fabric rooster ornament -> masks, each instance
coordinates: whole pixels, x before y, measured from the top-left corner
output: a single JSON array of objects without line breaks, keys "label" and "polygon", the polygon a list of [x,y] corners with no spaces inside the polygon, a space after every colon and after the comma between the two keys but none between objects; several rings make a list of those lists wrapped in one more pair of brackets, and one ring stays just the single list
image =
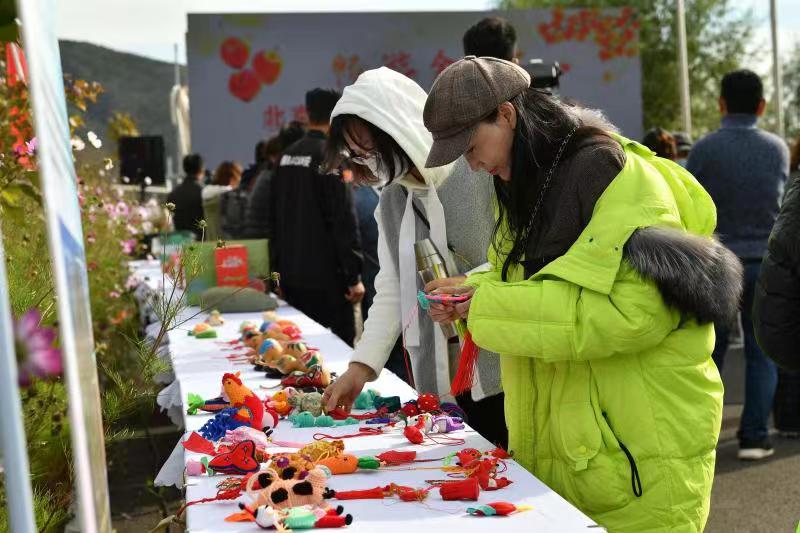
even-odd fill
[{"label": "fabric rooster ornament", "polygon": [[222,378],[222,386],[229,401],[231,406],[238,409],[236,413],[232,418],[248,425],[254,428],[259,429],[263,428],[264,404],[248,387],[244,385],[237,372],[237,374],[225,373]]},{"label": "fabric rooster ornament", "polygon": [[237,372],[237,374],[225,373],[222,378],[223,397],[227,398],[229,406],[220,410],[213,419],[209,420],[198,432],[205,438],[212,441],[216,441],[225,436],[226,432],[245,425],[260,430],[264,427],[265,408],[263,403],[249,388],[244,385]]}]

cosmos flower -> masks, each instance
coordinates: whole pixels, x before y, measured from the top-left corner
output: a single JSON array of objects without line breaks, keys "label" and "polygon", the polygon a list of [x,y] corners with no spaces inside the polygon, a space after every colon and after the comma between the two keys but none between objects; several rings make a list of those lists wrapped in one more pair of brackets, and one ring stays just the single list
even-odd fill
[{"label": "cosmos flower", "polygon": [[15,322],[15,347],[19,369],[19,384],[24,387],[29,386],[33,377],[43,378],[61,375],[62,370],[61,353],[58,348],[53,347],[53,343],[56,337],[55,329],[40,326],[41,314],[37,309],[31,309]]}]

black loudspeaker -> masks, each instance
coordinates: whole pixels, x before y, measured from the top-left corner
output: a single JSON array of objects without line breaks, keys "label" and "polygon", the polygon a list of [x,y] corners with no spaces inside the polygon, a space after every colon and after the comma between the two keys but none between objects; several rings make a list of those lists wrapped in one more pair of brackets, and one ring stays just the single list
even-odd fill
[{"label": "black loudspeaker", "polygon": [[165,171],[164,142],[162,136],[139,136],[137,137],[120,137],[119,141],[120,179],[123,183],[141,185],[149,176],[150,182],[145,185],[165,185]]}]

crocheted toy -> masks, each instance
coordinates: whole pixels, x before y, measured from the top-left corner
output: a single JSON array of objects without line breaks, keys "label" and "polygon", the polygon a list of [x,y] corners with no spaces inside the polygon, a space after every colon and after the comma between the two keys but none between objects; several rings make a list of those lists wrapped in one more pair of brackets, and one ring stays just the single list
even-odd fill
[{"label": "crocheted toy", "polygon": [[256,447],[254,442],[249,440],[238,443],[230,452],[219,454],[209,461],[208,467],[215,472],[226,474],[244,475],[248,473],[257,471],[260,466],[258,461],[255,456]]},{"label": "crocheted toy", "polygon": [[318,365],[311,368],[305,373],[299,372],[295,372],[285,377],[281,382],[281,386],[286,387],[305,388],[309,387],[318,388],[326,388],[331,383],[331,376],[329,371],[322,366]]},{"label": "crocheted toy", "polygon": [[[253,504],[245,506],[250,512],[264,505],[268,505],[276,509],[283,509],[305,505],[318,505],[331,494],[326,486],[327,476],[321,468],[313,468],[303,480],[291,479],[282,479],[275,470],[269,469],[252,476],[248,481],[246,487],[246,493],[252,498]],[[254,488],[257,482],[258,488]]]},{"label": "crocheted toy", "polygon": [[321,507],[305,506],[277,510],[267,506],[262,506],[250,512],[242,503],[240,505],[244,512],[227,517],[225,521],[253,521],[262,529],[275,529],[280,532],[301,529],[324,528],[335,528],[344,527],[352,523],[353,517],[349,514],[342,516],[344,510],[342,506],[326,509]]},{"label": "crocheted toy", "polygon": [[263,338],[258,345],[252,362],[256,366],[256,370],[260,371],[270,366],[274,362],[280,359],[283,354],[283,349],[279,341],[267,338]]},{"label": "crocheted toy", "polygon": [[521,512],[533,509],[533,506],[518,506],[508,502],[493,502],[485,504],[467,508],[466,512],[473,516],[507,516],[516,512]]},{"label": "crocheted toy", "polygon": [[430,393],[426,393],[419,396],[417,400],[417,405],[418,409],[422,412],[435,412],[440,410],[440,402],[438,396]]},{"label": "crocheted toy", "polygon": [[284,344],[284,354],[290,355],[294,357],[298,358],[310,350],[306,343],[297,341],[293,341]]},{"label": "crocheted toy", "polygon": [[298,393],[293,387],[288,387],[274,394],[271,398],[266,401],[266,405],[282,416],[287,416],[292,411],[293,407],[289,402],[289,398]]},{"label": "crocheted toy", "polygon": [[240,324],[239,329],[240,334],[244,333],[247,330],[251,330],[256,329],[256,331],[258,327],[254,322],[249,320],[245,320]]},{"label": "crocheted toy", "polygon": [[198,410],[215,413],[231,406],[227,398],[222,395],[211,399],[205,400],[199,395],[194,393],[188,393],[187,406],[187,414],[192,415],[196,415]]},{"label": "crocheted toy", "polygon": [[199,323],[190,331],[188,333],[189,336],[193,336],[198,339],[217,338],[217,333],[209,324],[205,323]]},{"label": "crocheted toy", "polygon": [[288,403],[295,411],[300,412],[306,411],[316,417],[322,415],[323,411],[322,406],[322,394],[317,392],[305,393],[299,392],[288,398]]},{"label": "crocheted toy", "polygon": [[302,411],[302,412],[288,416],[289,420],[293,423],[294,427],[302,428],[307,427],[336,427],[348,425],[358,424],[360,420],[350,417],[343,420],[335,420],[333,417],[326,415],[315,416],[311,413],[307,411]]},{"label": "crocheted toy", "polygon": [[342,454],[337,456],[319,460],[316,464],[319,466],[325,466],[335,475],[349,474],[354,473],[359,469],[371,470],[378,469],[381,464],[377,458],[370,456],[360,457],[350,454]]},{"label": "crocheted toy", "polygon": [[371,390],[361,392],[356,399],[353,405],[354,409],[372,409],[374,406],[374,402],[377,397],[379,397],[379,393],[373,389],[369,389]]},{"label": "crocheted toy", "polygon": [[299,453],[286,453],[273,455],[271,459],[270,466],[278,475],[282,479],[303,479],[307,476],[309,471],[313,469],[315,465],[311,458]]},{"label": "crocheted toy", "polygon": [[257,429],[263,429],[264,409],[264,404],[251,390],[244,385],[239,377],[239,373],[234,374],[226,373],[222,378],[223,396],[227,398],[231,408],[222,409],[214,418],[210,420],[200,429],[199,433],[207,439],[216,441],[225,435],[225,431],[244,425],[248,425]]},{"label": "crocheted toy", "polygon": [[213,327],[218,327],[224,325],[225,320],[224,319],[219,311],[215,309],[216,310],[212,310],[209,316],[206,320],[207,324]]},{"label": "crocheted toy", "polygon": [[305,446],[298,451],[299,454],[309,457],[311,461],[316,462],[326,458],[335,457],[344,453],[344,441],[340,439],[329,441],[316,441]]},{"label": "crocheted toy", "polygon": [[272,368],[276,369],[285,375],[295,372],[305,373],[309,372],[311,368],[322,365],[322,358],[319,352],[315,350],[309,350],[299,357],[295,357],[287,354],[267,364]]}]

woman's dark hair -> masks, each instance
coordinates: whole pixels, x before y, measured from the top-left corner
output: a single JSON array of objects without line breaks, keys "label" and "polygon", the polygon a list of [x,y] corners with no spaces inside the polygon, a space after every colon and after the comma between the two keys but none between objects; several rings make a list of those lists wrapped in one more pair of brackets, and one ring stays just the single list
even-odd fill
[{"label": "woman's dark hair", "polygon": [[356,115],[350,114],[342,114],[333,118],[331,122],[326,145],[325,156],[322,166],[323,172],[330,173],[345,165],[353,172],[354,181],[359,184],[375,184],[379,181],[366,166],[357,164],[349,161],[346,154],[350,151],[345,136],[345,131],[354,140],[352,133],[354,125],[359,124],[366,128],[369,132],[373,142],[372,146],[359,146],[365,152],[373,152],[377,155],[379,168],[385,166],[386,173],[393,177],[395,173],[395,155],[405,169],[409,170],[414,167],[413,161],[394,139],[388,134],[376,126]]},{"label": "woman's dark hair", "polygon": [[[583,139],[597,135],[608,135],[602,129],[584,125],[573,109],[546,91],[530,88],[509,101],[516,109],[517,119],[512,144],[511,180],[506,182],[495,176],[494,182],[499,208],[499,214],[493,237],[493,247],[499,252],[504,241],[512,241],[512,247],[502,266],[502,279],[506,281],[510,266],[520,263],[525,252],[529,235],[527,229],[545,182],[547,174],[563,142],[571,132],[575,130],[562,155],[559,164],[569,158],[577,149]],[[540,209],[532,227],[540,226],[543,214]],[[494,122],[498,114],[497,110],[483,121]]]},{"label": "woman's dark hair", "polygon": [[657,156],[668,159],[673,160],[677,157],[676,139],[670,132],[660,127],[656,127],[648,131],[643,138],[642,144],[646,146],[656,153]]}]

